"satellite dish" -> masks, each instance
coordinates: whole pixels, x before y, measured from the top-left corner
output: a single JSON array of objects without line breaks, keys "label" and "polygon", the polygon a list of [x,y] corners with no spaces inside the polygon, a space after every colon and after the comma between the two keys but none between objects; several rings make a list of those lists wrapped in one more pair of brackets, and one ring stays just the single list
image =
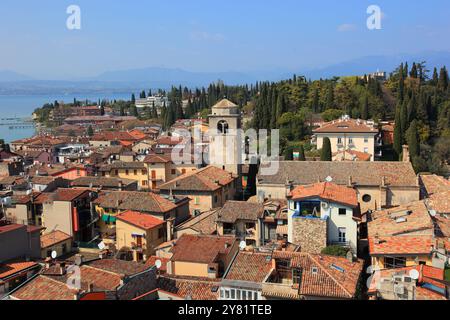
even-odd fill
[{"label": "satellite dish", "polygon": [[161,268],[162,264],[161,260],[156,260],[155,263],[156,268],[159,269]]},{"label": "satellite dish", "polygon": [[98,248],[101,250],[104,250],[106,247],[103,241],[98,244]]},{"label": "satellite dish", "polygon": [[57,252],[56,251],[52,251],[51,253],[51,257],[52,259],[56,259],[57,255]]},{"label": "satellite dish", "polygon": [[327,183],[328,181],[330,184],[333,180],[334,179],[330,176],[329,176],[325,179]]},{"label": "satellite dish", "polygon": [[239,245],[240,249],[242,250],[246,249],[247,245],[245,241],[241,241]]},{"label": "satellite dish", "polygon": [[414,269],[410,271],[409,274],[412,279],[417,280],[419,279],[420,275],[419,271],[418,271],[415,269]]}]

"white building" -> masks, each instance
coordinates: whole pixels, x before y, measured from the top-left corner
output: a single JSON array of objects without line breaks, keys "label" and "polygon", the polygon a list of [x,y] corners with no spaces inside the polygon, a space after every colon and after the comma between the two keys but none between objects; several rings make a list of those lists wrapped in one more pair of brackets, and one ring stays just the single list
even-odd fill
[{"label": "white building", "polygon": [[337,185],[330,182],[324,182],[295,188],[288,196],[288,241],[301,247],[302,252],[319,253],[326,247],[332,245],[339,245],[350,249],[355,256],[357,252],[357,247],[359,212],[359,208],[356,191],[352,188]]}]

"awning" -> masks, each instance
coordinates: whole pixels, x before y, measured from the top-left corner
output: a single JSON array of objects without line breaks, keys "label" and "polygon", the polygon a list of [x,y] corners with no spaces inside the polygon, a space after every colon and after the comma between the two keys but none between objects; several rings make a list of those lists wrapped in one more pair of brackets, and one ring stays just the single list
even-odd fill
[{"label": "awning", "polygon": [[102,216],[102,220],[106,223],[108,223],[110,221],[110,217],[112,216],[104,214]]}]

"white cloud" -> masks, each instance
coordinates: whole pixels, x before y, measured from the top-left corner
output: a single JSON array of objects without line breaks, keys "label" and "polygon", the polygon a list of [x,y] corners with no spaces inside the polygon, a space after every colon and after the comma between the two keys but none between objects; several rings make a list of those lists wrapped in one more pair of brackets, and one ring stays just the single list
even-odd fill
[{"label": "white cloud", "polygon": [[352,24],[342,24],[338,26],[337,30],[340,32],[348,32],[356,30],[356,25]]}]

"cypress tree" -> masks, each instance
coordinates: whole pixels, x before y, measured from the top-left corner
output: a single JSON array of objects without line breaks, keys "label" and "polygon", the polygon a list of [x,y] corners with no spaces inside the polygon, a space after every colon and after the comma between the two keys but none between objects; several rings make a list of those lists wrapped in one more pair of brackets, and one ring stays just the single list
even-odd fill
[{"label": "cypress tree", "polygon": [[406,138],[409,148],[410,156],[411,154],[411,159],[420,155],[420,143],[418,131],[417,122],[416,120],[413,120],[406,134]]},{"label": "cypress tree", "polygon": [[445,65],[442,69],[441,67],[438,83],[438,87],[442,90],[444,91],[447,90],[448,86],[448,81],[449,81],[448,77],[448,73],[446,68]]},{"label": "cypress tree", "polygon": [[438,83],[439,78],[437,70],[437,68],[435,67],[433,72],[432,81],[431,79],[432,83],[430,84],[434,85],[437,85]]},{"label": "cypress tree", "polygon": [[414,62],[410,72],[410,77],[416,79],[418,76],[418,72],[417,67],[415,63]]},{"label": "cypress tree", "polygon": [[361,112],[361,118],[364,120],[368,120],[369,116],[369,101],[367,93],[364,98],[364,99]]},{"label": "cypress tree", "polygon": [[401,112],[402,106],[398,103],[396,110],[395,120],[394,137],[394,144],[393,146],[395,153],[396,158],[399,159],[399,157],[402,152],[402,143],[403,139],[402,135],[401,118]]},{"label": "cypress tree", "polygon": [[320,160],[323,161],[332,161],[331,142],[329,138],[327,137],[326,136],[323,140],[323,146],[322,148]]},{"label": "cypress tree", "polygon": [[306,161],[305,153],[303,145],[300,145],[299,150],[299,161]]},{"label": "cypress tree", "polygon": [[132,104],[135,104],[136,100],[135,98],[135,94],[133,93],[131,97],[131,100]]},{"label": "cypress tree", "polygon": [[87,130],[87,134],[90,138],[91,137],[95,134],[94,133],[92,126],[90,125]]}]

